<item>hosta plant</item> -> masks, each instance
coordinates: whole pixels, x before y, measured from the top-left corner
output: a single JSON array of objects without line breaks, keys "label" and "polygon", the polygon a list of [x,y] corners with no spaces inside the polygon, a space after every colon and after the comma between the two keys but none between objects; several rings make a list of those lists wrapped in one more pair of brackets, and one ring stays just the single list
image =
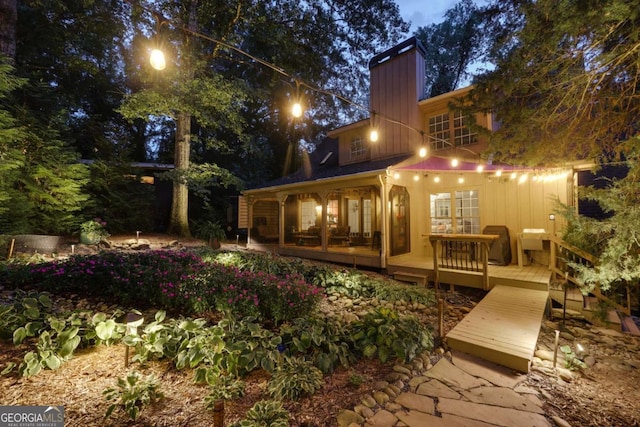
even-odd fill
[{"label": "hosta plant", "polygon": [[246,414],[245,419],[232,425],[231,427],[263,427],[267,426],[272,427],[289,427],[289,414],[287,410],[283,408],[281,401],[271,400],[257,402]]},{"label": "hosta plant", "polygon": [[323,386],[323,375],[321,371],[310,362],[302,358],[294,357],[285,357],[283,361],[272,375],[268,383],[267,388],[270,395],[277,400],[297,400],[299,397],[312,395]]},{"label": "hosta plant", "polygon": [[136,420],[138,416],[144,407],[164,397],[163,393],[159,389],[159,381],[152,375],[142,378],[140,372],[133,371],[128,374],[126,378],[119,378],[117,381],[117,387],[108,388],[103,391],[106,400],[112,402],[108,408],[104,418],[110,417],[116,408],[121,408],[132,420]]}]

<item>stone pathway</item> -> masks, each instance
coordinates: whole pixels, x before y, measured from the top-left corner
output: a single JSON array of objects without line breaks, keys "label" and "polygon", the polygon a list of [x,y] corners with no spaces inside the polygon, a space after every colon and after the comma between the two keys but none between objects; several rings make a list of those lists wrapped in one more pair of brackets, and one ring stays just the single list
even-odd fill
[{"label": "stone pathway", "polygon": [[342,427],[355,426],[387,427],[400,426],[416,427],[431,426],[460,426],[471,427],[494,426],[528,426],[535,427],[552,426],[543,414],[542,403],[535,391],[521,384],[526,379],[526,375],[515,373],[511,370],[463,353],[454,352],[445,354],[434,365],[430,365],[430,356],[426,354],[416,358],[411,364],[394,366],[395,382],[378,384],[380,391],[362,399],[362,404],[351,410],[343,411],[338,417],[338,425]]}]

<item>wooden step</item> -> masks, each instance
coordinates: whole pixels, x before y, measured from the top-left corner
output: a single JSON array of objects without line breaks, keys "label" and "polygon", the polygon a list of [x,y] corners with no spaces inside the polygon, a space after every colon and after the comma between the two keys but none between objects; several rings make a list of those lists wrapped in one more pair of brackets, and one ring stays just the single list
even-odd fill
[{"label": "wooden step", "polygon": [[409,272],[395,271],[393,274],[394,279],[400,281],[409,283],[413,283],[417,285],[422,285],[427,286],[428,282],[428,277],[427,275]]},{"label": "wooden step", "polygon": [[628,316],[623,316],[622,322],[622,326],[623,332],[625,332],[633,335],[640,336],[640,329],[636,323],[635,323],[634,319]]}]

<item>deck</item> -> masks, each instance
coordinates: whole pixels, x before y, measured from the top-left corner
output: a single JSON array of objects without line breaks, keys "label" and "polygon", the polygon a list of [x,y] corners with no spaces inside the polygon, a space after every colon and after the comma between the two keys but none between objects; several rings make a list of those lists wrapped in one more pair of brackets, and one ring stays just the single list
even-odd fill
[{"label": "deck", "polygon": [[454,327],[446,336],[447,342],[451,348],[474,355],[521,372],[528,372],[537,342],[541,323],[548,302],[548,292],[534,289],[501,285],[496,285],[465,318]]}]

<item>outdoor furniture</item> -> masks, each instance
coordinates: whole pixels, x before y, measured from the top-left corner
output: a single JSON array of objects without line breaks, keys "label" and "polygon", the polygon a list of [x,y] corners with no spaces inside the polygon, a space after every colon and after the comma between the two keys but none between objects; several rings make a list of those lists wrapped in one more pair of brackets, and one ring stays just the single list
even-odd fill
[{"label": "outdoor furniture", "polygon": [[350,231],[350,226],[342,226],[331,229],[329,239],[329,245],[334,244],[344,244],[348,245],[350,237],[349,235]]},{"label": "outdoor furniture", "polygon": [[316,226],[312,226],[305,230],[295,235],[297,245],[300,246],[306,245],[315,246],[320,245],[321,237],[321,229]]}]

